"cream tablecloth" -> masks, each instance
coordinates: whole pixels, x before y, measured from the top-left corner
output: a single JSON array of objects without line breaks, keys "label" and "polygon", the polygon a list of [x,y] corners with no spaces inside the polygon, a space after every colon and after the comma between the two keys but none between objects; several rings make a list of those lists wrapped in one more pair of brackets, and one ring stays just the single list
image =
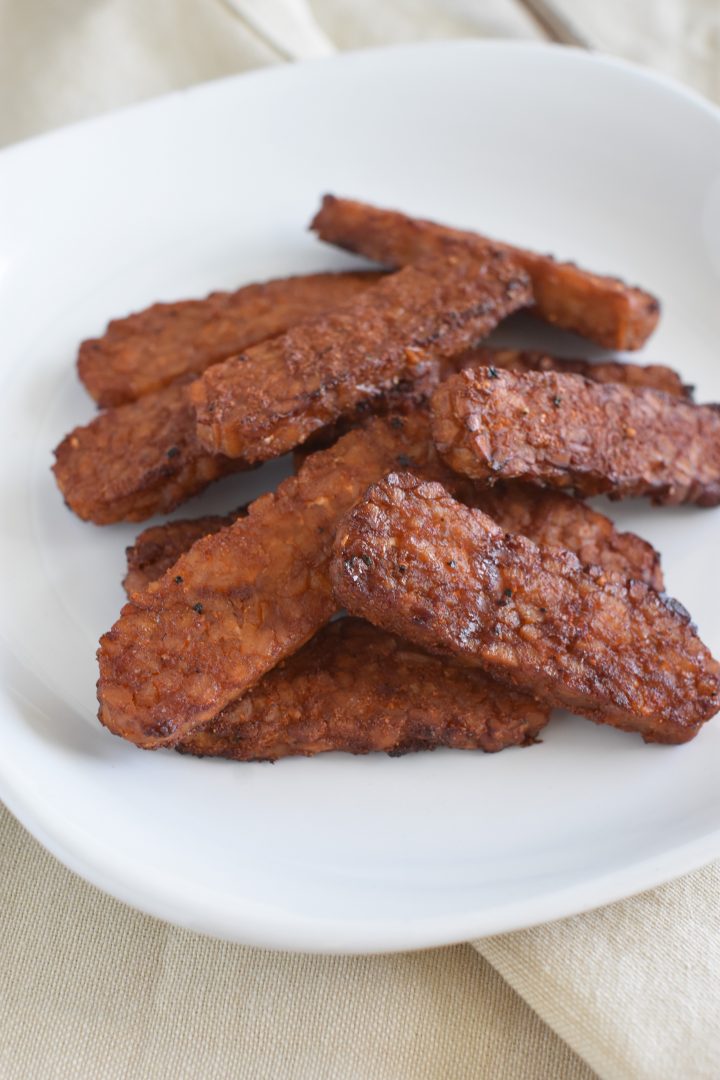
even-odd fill
[{"label": "cream tablecloth", "polygon": [[[715,1080],[720,1076],[720,868],[717,864],[637,898],[548,926],[447,949],[392,957],[330,958],[269,953],[208,940],[140,915],[93,889],[65,870],[0,809],[0,1080],[218,1077],[356,1080],[432,1080],[488,1077],[494,1080],[587,1080],[596,1074],[611,1080]],[[210,78],[274,62],[275,58],[219,0],[0,0],[0,145],[78,118]],[[720,5],[714,0],[564,1],[576,22],[599,48],[656,66],[720,99]],[[538,37],[535,27],[510,0],[316,0],[313,6],[324,28],[340,48],[387,42],[458,36]]]}]

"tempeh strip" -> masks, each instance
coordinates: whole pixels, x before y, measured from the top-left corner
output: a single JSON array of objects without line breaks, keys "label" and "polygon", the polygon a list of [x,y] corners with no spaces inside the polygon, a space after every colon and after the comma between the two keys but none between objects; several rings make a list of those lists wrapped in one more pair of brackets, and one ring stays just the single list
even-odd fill
[{"label": "tempeh strip", "polygon": [[100,640],[100,720],[114,732],[146,747],[174,744],[243,694],[276,664],[299,649],[337,610],[329,582],[329,561],[336,523],[370,484],[392,469],[407,466],[430,469],[436,457],[429,439],[426,416],[377,420],[341,438],[331,449],[310,455],[296,475],[250,505],[248,516],[217,533],[199,540],[165,575],[127,603],[113,629]]},{"label": "tempeh strip", "polygon": [[210,366],[263,340],[281,333],[302,319],[336,307],[354,298],[380,278],[380,274],[372,272],[325,273],[281,279],[248,285],[233,292],[215,292],[203,299],[157,304],[127,317],[111,321],[103,337],[83,341],[79,351],[77,372],[88,391],[101,407],[118,406],[161,389],[181,377],[200,374]]},{"label": "tempeh strip", "polygon": [[[564,548],[577,554],[582,563],[602,566],[607,573],[628,580],[642,580],[659,590],[664,587],[659,555],[650,544],[631,532],[619,532],[610,519],[578,500],[564,494],[521,484],[498,485],[492,488],[477,489],[433,465],[431,469],[467,503],[494,518],[505,531],[521,533],[539,544]],[[146,588],[149,582],[162,576],[197,540],[230,525],[247,511],[242,509],[225,516],[210,516],[187,520],[172,521],[145,529],[127,550],[128,572],[123,584],[129,596]]]},{"label": "tempeh strip", "polygon": [[[103,525],[126,521],[141,521],[156,514],[169,512],[207,487],[211,482],[248,467],[245,461],[206,451],[196,433],[195,414],[188,397],[190,377],[132,402],[103,412],[89,424],[75,428],[56,448],[55,478],[69,508],[84,520]],[[357,402],[354,412],[340,423],[346,428],[372,413],[397,409],[404,410],[426,400],[439,381],[441,371],[437,361],[417,364],[413,380],[398,380],[382,394]],[[322,439],[330,429],[320,429],[315,438]]]},{"label": "tempeh strip", "polygon": [[533,741],[548,721],[550,709],[496,682],[484,673],[431,655],[358,619],[346,618],[325,626],[301,650],[274,668],[240,700],[227,707],[211,725],[187,737],[176,748],[185,753],[243,760],[276,760],[283,757],[341,751],[359,754],[382,751],[395,755],[440,747],[491,752]]},{"label": "tempeh strip", "polygon": [[471,666],[476,666],[551,705],[563,706],[594,720],[641,733],[646,741],[677,743],[689,740],[720,707],[720,668],[696,634],[685,611],[642,583],[609,581],[600,568],[583,568],[576,556],[566,551],[536,545],[523,536],[506,533],[489,516],[456,502],[439,483],[426,482],[408,473],[391,475],[371,488],[339,526],[331,572],[337,600],[350,611],[437,654],[454,656]]},{"label": "tempeh strip", "polygon": [[623,361],[572,359],[561,358],[536,351],[479,347],[456,359],[453,366],[455,372],[465,367],[493,366],[499,369],[518,372],[537,371],[555,371],[561,373],[582,375],[598,383],[622,383],[629,386],[646,387],[662,391],[684,400],[692,400],[693,387],[683,383],[681,376],[671,368],[658,364],[642,365]]},{"label": "tempeh strip", "polygon": [[487,249],[480,260],[461,252],[410,267],[386,278],[342,309],[308,320],[278,337],[208,370],[191,388],[201,444],[211,451],[257,463],[282,454],[301,444],[318,430],[382,398],[402,380],[416,381],[434,370],[439,359],[457,354],[483,338],[505,316],[530,302],[528,277],[504,255]]},{"label": "tempeh strip", "polygon": [[126,548],[127,572],[122,584],[129,598],[134,593],[143,591],[151,581],[156,580],[172,567],[179,557],[191,548],[193,544],[205,536],[213,534],[234,523],[238,518],[246,515],[247,508],[243,507],[227,515],[208,515],[193,519],[185,519],[172,521],[145,529],[136,539],[133,545]]},{"label": "tempeh strip", "polygon": [[[273,760],[284,756],[337,750],[361,754],[381,750],[394,754],[443,746],[494,751],[533,739],[548,720],[549,710],[491,680],[485,674],[440,661],[360,620],[343,618],[325,627],[299,651],[268,673],[243,698],[226,707],[210,725],[189,736],[176,747],[186,753],[248,760]],[[140,591],[163,574],[197,540],[232,524],[243,511],[222,517],[212,516],[168,523],[145,530],[127,551],[128,573],[124,583],[128,593]]]},{"label": "tempeh strip", "polygon": [[425,256],[442,253],[446,245],[461,241],[476,248],[488,245],[502,248],[521,264],[532,279],[536,313],[549,323],[577,332],[607,348],[624,350],[640,348],[655,329],[661,307],[655,297],[641,289],[629,286],[618,279],[584,270],[571,263],[560,263],[551,257],[497,242],[472,232],[447,227],[355,201],[327,195],[311,225],[321,239],[367,257],[389,267],[397,267],[413,263]]},{"label": "tempeh strip", "polygon": [[464,371],[441,384],[433,396],[433,434],[440,453],[454,470],[478,480],[522,479],[554,487],[574,489],[580,495],[607,494],[614,499],[648,495],[654,502],[672,504],[692,502],[709,507],[720,503],[720,412],[716,407],[692,405],[657,391],[614,384],[599,385],[577,375],[529,372],[522,374],[477,369]]},{"label": "tempeh strip", "polygon": [[196,436],[194,412],[187,398],[187,385],[174,384],[157,392],[100,414],[90,424],[75,428],[56,448],[55,479],[68,505],[80,518],[102,525],[126,521],[140,521],[159,513],[167,513],[221,477],[248,468],[244,461],[207,453],[200,445]]},{"label": "tempeh strip", "polygon": [[[126,521],[140,521],[161,513],[168,513],[222,477],[249,468],[243,460],[209,453],[201,446],[196,434],[195,414],[187,398],[187,385],[175,384],[127,405],[104,411],[89,424],[75,429],[56,448],[55,478],[68,506],[81,518],[102,525]],[[438,367],[432,367],[415,384],[400,383],[380,401],[372,405],[379,411],[394,409],[404,411],[426,400],[438,381]],[[351,418],[354,423],[363,417],[362,413]],[[328,428],[317,437],[331,432]]]},{"label": "tempeh strip", "polygon": [[599,566],[610,576],[623,580],[640,580],[661,592],[664,586],[659,553],[646,541],[632,532],[619,532],[609,518],[579,500],[561,493],[520,483],[498,484],[492,487],[478,488],[470,498],[461,493],[463,498],[471,507],[481,510],[496,521],[505,532],[518,533],[540,545],[565,549],[576,554],[583,565]]}]

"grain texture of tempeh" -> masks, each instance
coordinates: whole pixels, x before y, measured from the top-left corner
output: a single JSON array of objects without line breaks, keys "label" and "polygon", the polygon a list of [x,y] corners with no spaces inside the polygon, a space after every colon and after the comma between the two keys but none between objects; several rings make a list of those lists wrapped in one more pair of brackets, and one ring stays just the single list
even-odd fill
[{"label": "grain texture of tempeh", "polygon": [[156,580],[172,567],[179,557],[191,548],[194,543],[205,536],[213,534],[230,525],[248,512],[244,507],[227,515],[208,515],[193,519],[181,519],[148,528],[138,535],[133,545],[126,548],[127,572],[122,584],[129,598],[134,593],[143,591],[151,581]]},{"label": "grain texture of tempeh", "polygon": [[118,406],[158,390],[181,377],[200,374],[210,366],[263,340],[284,332],[293,324],[351,300],[380,278],[377,272],[312,274],[251,284],[232,292],[215,292],[203,299],[154,304],[145,310],[110,322],[104,335],[81,343],[78,359],[78,374],[88,391],[101,407]]},{"label": "grain texture of tempeh", "polygon": [[[197,438],[194,411],[187,397],[188,383],[177,383],[125,405],[106,410],[89,424],[75,428],[56,448],[55,478],[68,506],[81,518],[102,525],[126,521],[142,521],[156,514],[168,513],[222,477],[249,468],[243,459],[233,459],[206,451]],[[437,365],[428,365],[422,377],[413,382],[402,381],[366,408],[359,407],[343,426],[345,430],[374,411],[409,410],[426,401],[437,384],[440,373]],[[318,433],[318,438],[330,435],[329,428]]]},{"label": "grain texture of tempeh", "polygon": [[339,526],[331,572],[337,600],[351,612],[424,648],[474,665],[551,705],[563,706],[594,720],[641,733],[646,741],[677,743],[691,739],[720,706],[720,667],[699,639],[683,609],[640,582],[611,581],[600,568],[584,568],[573,553],[537,545],[521,535],[505,533],[489,516],[456,502],[441,485],[407,474],[394,474],[371,487]]},{"label": "grain texture of tempeh", "polygon": [[303,646],[332,616],[336,609],[329,578],[329,562],[336,524],[371,483],[395,467],[431,468],[436,456],[428,435],[427,417],[376,420],[340,439],[331,449],[310,455],[296,475],[250,505],[247,516],[217,533],[199,540],[164,576],[133,597],[110,632],[102,638],[99,651],[100,679],[98,686],[101,721],[112,731],[146,747],[174,744],[245,693],[270,669]]},{"label": "grain texture of tempeh", "polygon": [[359,754],[382,751],[394,755],[443,747],[491,752],[533,741],[548,721],[550,709],[488,677],[484,672],[429,655],[409,643],[357,619],[345,618],[325,626],[298,652],[278,665],[241,699],[227,707],[212,724],[185,738],[176,748],[185,753],[243,760],[276,760],[283,757],[337,751]]},{"label": "grain texture of tempeh", "polygon": [[[601,566],[609,574],[624,580],[641,580],[660,591],[664,587],[659,555],[650,544],[631,532],[619,532],[611,520],[582,502],[565,494],[522,484],[499,484],[491,488],[477,488],[432,463],[432,472],[471,506],[489,514],[505,531],[520,533],[539,544],[567,549],[575,553],[583,564]],[[197,540],[230,525],[247,511],[242,509],[225,516],[211,516],[188,520],[171,521],[145,530],[127,550],[128,571],[124,584],[127,594],[142,591],[150,582],[162,576]]]},{"label": "grain texture of tempeh", "polygon": [[[343,619],[327,625],[297,653],[280,663],[240,700],[229,705],[212,722],[177,745],[181,752],[246,760],[272,760],[291,755],[309,755],[332,750],[359,753],[384,751],[394,755],[438,746],[495,751],[533,739],[548,720],[549,709],[477,672],[434,657],[358,619]],[[222,517],[214,516],[171,522],[145,530],[127,551],[128,573],[124,583],[128,594],[140,591],[159,577],[200,538],[233,524],[242,511]]]},{"label": "grain texture of tempeh", "polygon": [[506,255],[487,248],[479,258],[449,251],[446,257],[427,261],[389,276],[343,308],[306,321],[282,335],[210,369],[191,388],[200,442],[210,451],[257,462],[276,457],[303,443],[315,432],[383,398],[402,380],[413,382],[433,371],[439,359],[457,354],[485,337],[502,318],[531,301],[528,277]]},{"label": "grain texture of tempeh", "polygon": [[612,384],[600,385],[577,375],[529,372],[521,374],[469,368],[441,383],[433,397],[433,435],[441,455],[455,471],[479,480],[520,479],[554,487],[574,489],[580,495],[606,494],[615,499],[648,495],[655,503],[674,504],[689,502],[711,507],[720,503],[720,409],[690,404],[655,390]]},{"label": "grain texture of tempeh", "polygon": [[568,262],[557,262],[554,258],[490,240],[475,233],[448,227],[351,200],[326,195],[311,226],[321,239],[367,257],[389,267],[397,267],[413,263],[425,256],[442,253],[446,245],[462,242],[477,249],[486,246],[501,247],[523,266],[532,279],[536,313],[551,324],[577,332],[607,348],[624,350],[640,348],[655,328],[660,312],[659,300],[642,289],[629,286],[617,278],[592,273]]},{"label": "grain texture of tempeh", "polygon": [[692,400],[693,387],[685,384],[678,372],[666,366],[654,364],[642,365],[625,361],[571,359],[561,358],[538,351],[491,348],[481,346],[456,359],[452,365],[454,370],[447,369],[446,377],[466,367],[493,366],[499,369],[517,372],[538,371],[552,371],[568,374],[578,374],[600,383],[619,383],[634,387],[646,387],[664,392],[686,400]]},{"label": "grain texture of tempeh", "polygon": [[501,483],[489,487],[478,487],[466,501],[472,507],[482,511],[495,520],[505,532],[521,534],[540,545],[565,549],[574,553],[583,565],[600,566],[608,575],[621,580],[640,580],[661,592],[664,587],[660,556],[651,544],[632,532],[620,532],[609,518],[577,499],[562,493],[520,483]]},{"label": "grain texture of tempeh", "polygon": [[159,513],[167,513],[221,477],[248,468],[244,461],[207,453],[196,438],[194,411],[187,398],[187,385],[176,383],[136,401],[101,413],[89,424],[74,429],[55,450],[54,476],[68,506],[81,518],[102,525],[126,521],[140,521]]}]

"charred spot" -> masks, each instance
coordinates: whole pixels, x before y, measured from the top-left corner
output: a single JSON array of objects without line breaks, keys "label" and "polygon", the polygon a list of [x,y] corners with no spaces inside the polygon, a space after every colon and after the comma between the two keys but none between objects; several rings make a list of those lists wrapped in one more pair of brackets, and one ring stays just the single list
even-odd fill
[{"label": "charred spot", "polygon": [[679,617],[685,622],[692,625],[692,619],[690,614],[681,602],[667,594],[663,593],[660,597],[665,607],[671,612]]}]

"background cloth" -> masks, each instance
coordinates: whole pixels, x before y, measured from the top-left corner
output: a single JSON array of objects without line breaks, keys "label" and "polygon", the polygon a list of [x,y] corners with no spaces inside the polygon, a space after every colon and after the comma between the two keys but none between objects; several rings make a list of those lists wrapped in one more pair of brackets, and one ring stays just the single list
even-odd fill
[{"label": "background cloth", "polygon": [[[558,923],[457,947],[385,957],[338,958],[270,953],[202,938],[134,912],[82,882],[48,855],[0,807],[0,1080],[221,1077],[356,1080],[431,1080],[488,1077],[494,1080],[588,1080],[595,1075],[612,1080],[716,1080],[720,1075],[720,863],[639,897]],[[101,111],[278,60],[219,0],[0,0],[0,146]],[[714,0],[558,0],[594,47],[657,67],[720,101],[720,5]],[[459,36],[541,38],[530,19],[510,0],[315,0],[312,5],[320,23],[339,48]]]}]

